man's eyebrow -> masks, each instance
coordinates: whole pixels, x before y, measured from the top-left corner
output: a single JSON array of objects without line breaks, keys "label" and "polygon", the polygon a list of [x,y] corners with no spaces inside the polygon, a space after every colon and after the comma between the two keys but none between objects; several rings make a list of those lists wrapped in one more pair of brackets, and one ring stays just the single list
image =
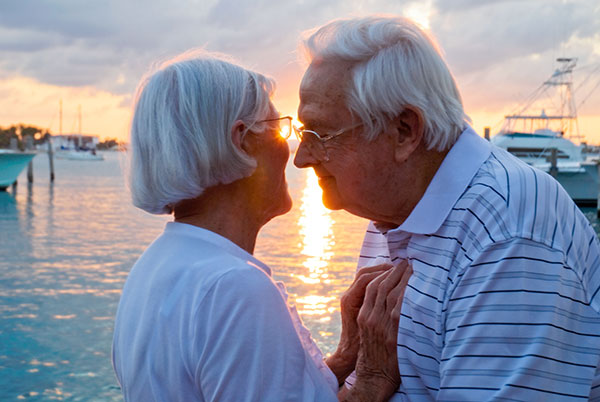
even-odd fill
[{"label": "man's eyebrow", "polygon": [[310,125],[310,119],[303,119],[303,120],[299,118],[298,117],[298,121],[302,126],[306,126]]},{"label": "man's eyebrow", "polygon": [[302,125],[302,127],[306,129],[315,130],[315,127],[319,129],[324,129],[324,126],[316,123],[312,120],[311,119],[307,119],[305,120],[299,120]]}]

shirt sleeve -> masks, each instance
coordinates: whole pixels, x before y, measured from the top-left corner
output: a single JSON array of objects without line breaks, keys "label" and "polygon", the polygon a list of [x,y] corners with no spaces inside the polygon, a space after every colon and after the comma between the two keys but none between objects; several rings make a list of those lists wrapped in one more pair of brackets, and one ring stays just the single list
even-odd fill
[{"label": "shirt sleeve", "polygon": [[456,285],[446,301],[444,340],[440,364],[440,400],[480,401],[485,400],[588,400],[600,355],[600,316],[591,306],[578,272],[566,264],[563,253],[533,241],[524,239],[513,239],[506,242],[494,244],[482,252],[456,279]]},{"label": "shirt sleeve", "polygon": [[268,276],[256,269],[246,267],[230,271],[221,277],[203,300],[197,315],[198,362],[195,375],[197,387],[206,401],[337,401],[336,396],[303,348],[292,322],[287,306],[276,286]]}]

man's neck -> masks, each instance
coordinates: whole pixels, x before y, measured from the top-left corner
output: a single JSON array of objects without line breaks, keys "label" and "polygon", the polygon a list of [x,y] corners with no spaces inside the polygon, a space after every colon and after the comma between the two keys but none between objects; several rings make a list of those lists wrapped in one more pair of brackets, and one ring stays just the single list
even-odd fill
[{"label": "man's neck", "polygon": [[427,150],[421,149],[412,159],[406,162],[400,169],[397,187],[403,194],[390,194],[391,197],[395,197],[396,206],[394,215],[371,219],[377,223],[377,227],[387,230],[393,229],[401,225],[410,215],[421,200],[447,154],[449,150],[443,151]]}]

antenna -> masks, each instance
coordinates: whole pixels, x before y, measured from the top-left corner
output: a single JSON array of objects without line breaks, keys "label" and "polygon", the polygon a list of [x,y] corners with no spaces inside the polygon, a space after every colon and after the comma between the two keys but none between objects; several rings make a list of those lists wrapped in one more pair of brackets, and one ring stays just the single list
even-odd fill
[{"label": "antenna", "polygon": [[[577,58],[559,57],[556,60],[560,65],[550,77],[539,87],[533,92],[526,103],[518,112],[505,116],[505,122],[500,132],[516,131],[517,125],[521,125],[525,130],[533,132],[539,129],[549,130],[551,125],[553,126],[552,131],[567,134],[570,139],[581,142],[582,138],[579,132],[577,117],[577,107],[573,95],[573,86],[572,74],[577,62]],[[541,96],[545,94],[550,96],[552,92],[560,97],[560,103],[553,108],[552,112],[548,113],[544,110],[538,115],[532,112],[539,100]]]}]

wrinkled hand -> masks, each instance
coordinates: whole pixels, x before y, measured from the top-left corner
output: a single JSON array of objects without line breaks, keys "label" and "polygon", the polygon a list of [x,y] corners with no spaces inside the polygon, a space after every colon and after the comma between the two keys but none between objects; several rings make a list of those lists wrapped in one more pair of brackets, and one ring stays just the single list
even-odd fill
[{"label": "wrinkled hand", "polygon": [[341,384],[349,374],[354,370],[357,359],[359,347],[359,328],[357,322],[357,318],[364,299],[367,286],[372,281],[383,273],[392,269],[392,264],[382,264],[375,266],[362,268],[357,273],[353,283],[344,293],[341,298],[341,313],[342,329],[339,343],[336,352],[327,359],[327,363],[338,379]]},{"label": "wrinkled hand", "polygon": [[356,394],[367,395],[371,401],[379,400],[383,401],[388,399],[400,385],[400,374],[398,369],[397,350],[398,325],[405,288],[412,273],[412,268],[404,261],[393,269],[388,271],[371,281],[367,287],[363,304],[358,315],[357,321],[359,326],[360,346],[356,368],[357,379],[354,386]]}]

